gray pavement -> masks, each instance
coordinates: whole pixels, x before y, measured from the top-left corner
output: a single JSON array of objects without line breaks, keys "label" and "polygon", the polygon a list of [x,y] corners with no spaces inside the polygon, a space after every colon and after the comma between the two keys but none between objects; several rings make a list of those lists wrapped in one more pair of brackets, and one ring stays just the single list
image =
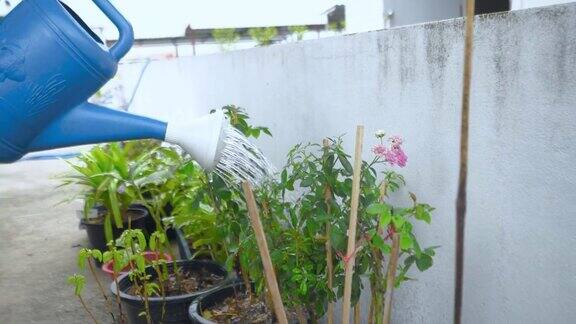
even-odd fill
[{"label": "gray pavement", "polygon": [[[75,193],[73,188],[56,189],[58,182],[52,177],[67,170],[66,162],[51,160],[47,161],[30,161],[0,166],[0,324],[39,323],[91,323],[73,294],[73,289],[65,283],[68,276],[78,271],[76,264],[76,253],[82,246],[89,246],[85,231],[79,229],[76,212],[81,206],[80,200],[67,204],[57,204]],[[101,323],[111,322],[104,311],[104,304],[89,273],[85,273],[88,280],[84,295],[87,302]],[[101,275],[102,279],[108,287],[109,280]]]}]

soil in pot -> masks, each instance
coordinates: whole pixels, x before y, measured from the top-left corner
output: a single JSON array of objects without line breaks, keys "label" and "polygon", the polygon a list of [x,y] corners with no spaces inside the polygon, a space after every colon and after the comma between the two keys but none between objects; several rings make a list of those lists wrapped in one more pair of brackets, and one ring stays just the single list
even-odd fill
[{"label": "soil in pot", "polygon": [[[106,251],[107,247],[104,230],[104,216],[107,212],[104,208],[98,208],[98,217],[90,218],[89,219],[83,218],[81,221],[81,225],[86,228],[91,247],[102,251]],[[145,233],[145,225],[148,212],[144,209],[136,207],[131,207],[122,215],[123,221],[123,228],[118,228],[113,225],[113,235],[114,239],[119,238],[125,229],[129,227],[133,229],[142,229]]]},{"label": "soil in pot", "polygon": [[[208,292],[216,290],[230,282],[230,277],[228,273],[221,265],[208,261],[187,260],[177,262],[182,275],[182,288],[183,292],[177,289],[176,277],[172,274],[164,284],[166,291],[166,297],[154,296],[149,298],[149,305],[153,323],[189,323],[188,314],[189,305],[198,297]],[[119,276],[118,282],[120,297],[130,323],[135,324],[146,323],[146,318],[138,315],[145,310],[144,301],[136,294],[136,291],[128,275]],[[147,270],[155,282],[158,283],[156,275],[153,269],[150,266]],[[112,283],[111,288],[113,294],[117,294],[116,284]],[[169,273],[173,273],[173,263],[168,263]],[[164,318],[162,318],[162,310],[164,307]]]},{"label": "soil in pot", "polygon": [[[224,323],[236,324],[243,323],[259,323],[266,324],[277,323],[273,311],[269,308],[264,300],[253,295],[248,294],[243,283],[236,283],[234,284],[217,290],[205,295],[192,303],[189,312],[193,323],[205,324]],[[288,315],[290,323],[298,323],[296,314],[288,311]]]},{"label": "soil in pot", "polygon": [[[160,281],[156,278],[151,282],[158,285],[158,286],[163,285],[166,296],[176,296],[195,293],[199,291],[204,291],[212,288],[216,286],[221,285],[225,278],[224,274],[215,273],[204,267],[190,269],[180,268],[178,270],[180,282],[178,283],[177,277],[174,273],[170,273],[167,280]],[[140,293],[136,286],[132,286],[127,293],[134,295],[139,295]],[[157,298],[161,296],[153,296]]]}]

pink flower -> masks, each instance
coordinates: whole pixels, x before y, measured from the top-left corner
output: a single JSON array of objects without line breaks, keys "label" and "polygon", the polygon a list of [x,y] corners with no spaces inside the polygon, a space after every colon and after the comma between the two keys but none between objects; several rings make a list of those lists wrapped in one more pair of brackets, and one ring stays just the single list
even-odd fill
[{"label": "pink flower", "polygon": [[393,152],[394,158],[394,162],[390,161],[388,161],[392,164],[396,164],[400,167],[405,167],[407,162],[407,156],[400,146],[399,146],[392,149],[391,152]]},{"label": "pink flower", "polygon": [[373,147],[372,152],[376,155],[381,157],[385,157],[385,156],[388,150],[383,144],[377,144]]},{"label": "pink flower", "polygon": [[399,136],[395,135],[396,136],[391,136],[389,139],[391,143],[392,148],[396,148],[400,147],[403,143],[403,139]]},{"label": "pink flower", "polygon": [[377,144],[372,148],[372,152],[376,155],[384,159],[388,163],[393,166],[396,165],[400,167],[405,167],[407,162],[407,156],[401,147],[402,141],[403,140],[399,137],[396,136],[390,139],[391,143],[391,147],[389,148],[382,144]]}]

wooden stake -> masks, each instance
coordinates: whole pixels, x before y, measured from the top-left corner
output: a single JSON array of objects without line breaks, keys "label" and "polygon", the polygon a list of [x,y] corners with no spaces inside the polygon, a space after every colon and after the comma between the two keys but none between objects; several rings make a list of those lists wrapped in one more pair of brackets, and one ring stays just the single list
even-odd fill
[{"label": "wooden stake", "polygon": [[253,192],[249,183],[245,181],[242,185],[246,200],[251,223],[254,230],[259,250],[261,256],[268,288],[270,292],[274,309],[277,319],[280,324],[287,324],[288,322],[286,313],[283,304],[274,270],[269,252],[265,234],[262,226]]},{"label": "wooden stake", "polygon": [[465,222],[466,210],[466,194],[468,163],[469,123],[470,96],[472,65],[473,38],[474,22],[475,0],[467,0],[465,35],[464,64],[462,101],[461,124],[460,149],[460,166],[458,188],[456,207],[456,247],[455,270],[454,314],[454,324],[461,324],[461,318],[463,287],[464,247]]},{"label": "wooden stake", "polygon": [[399,255],[399,234],[395,232],[392,236],[392,247],[390,259],[388,265],[386,281],[386,288],[384,309],[383,324],[388,324],[390,323],[392,308],[392,302],[394,285],[395,277]]},{"label": "wooden stake", "polygon": [[[326,240],[325,246],[326,252],[327,272],[328,282],[328,289],[333,292],[333,258],[331,240],[331,223],[330,216],[331,212],[332,192],[328,185],[325,189],[324,197],[327,211],[329,218],[326,222],[326,232],[325,230]],[[334,324],[334,303],[329,302],[327,312],[327,324]],[[323,146],[326,152],[330,145],[329,139],[323,139]]]},{"label": "wooden stake", "polygon": [[354,307],[354,324],[361,324],[361,307],[360,300],[359,300]]},{"label": "wooden stake", "polygon": [[349,324],[350,318],[352,280],[355,261],[356,229],[360,189],[360,185],[362,158],[362,147],[363,143],[364,127],[360,125],[361,126],[357,126],[356,135],[355,152],[352,185],[352,191],[350,215],[348,231],[348,241],[346,258],[345,263],[345,280],[342,311],[342,324]]}]

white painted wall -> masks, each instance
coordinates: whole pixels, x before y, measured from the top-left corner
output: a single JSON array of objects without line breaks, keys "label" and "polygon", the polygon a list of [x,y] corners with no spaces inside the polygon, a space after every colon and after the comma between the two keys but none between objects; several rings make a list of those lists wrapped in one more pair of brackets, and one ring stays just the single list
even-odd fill
[{"label": "white painted wall", "polygon": [[385,27],[384,4],[384,0],[345,0],[341,3],[345,5],[346,15],[346,34],[370,31],[383,29]]},{"label": "white painted wall", "polygon": [[[347,133],[347,145],[351,149],[355,124],[365,124],[367,133],[365,157],[369,157],[369,146],[375,142],[369,135],[377,128],[404,135],[409,162],[404,172],[409,184],[408,189],[437,208],[432,226],[417,227],[423,245],[441,245],[433,268],[424,274],[412,273],[419,280],[407,284],[396,293],[394,323],[449,323],[452,317],[454,242],[454,201],[456,193],[463,40],[462,19],[437,23],[184,59],[153,63],[145,77],[134,107],[136,111],[167,118],[187,118],[232,102],[246,108],[256,124],[270,125],[274,139],[262,139],[257,142],[276,164],[281,165],[288,148],[298,142],[319,141],[324,137]],[[576,3],[486,16],[477,19],[473,72],[468,222],[467,226],[464,307],[463,323],[573,323],[576,318],[576,181],[576,91]]]},{"label": "white painted wall", "polygon": [[574,0],[511,0],[511,10],[531,8],[543,6],[547,6],[572,2],[574,2]]}]

